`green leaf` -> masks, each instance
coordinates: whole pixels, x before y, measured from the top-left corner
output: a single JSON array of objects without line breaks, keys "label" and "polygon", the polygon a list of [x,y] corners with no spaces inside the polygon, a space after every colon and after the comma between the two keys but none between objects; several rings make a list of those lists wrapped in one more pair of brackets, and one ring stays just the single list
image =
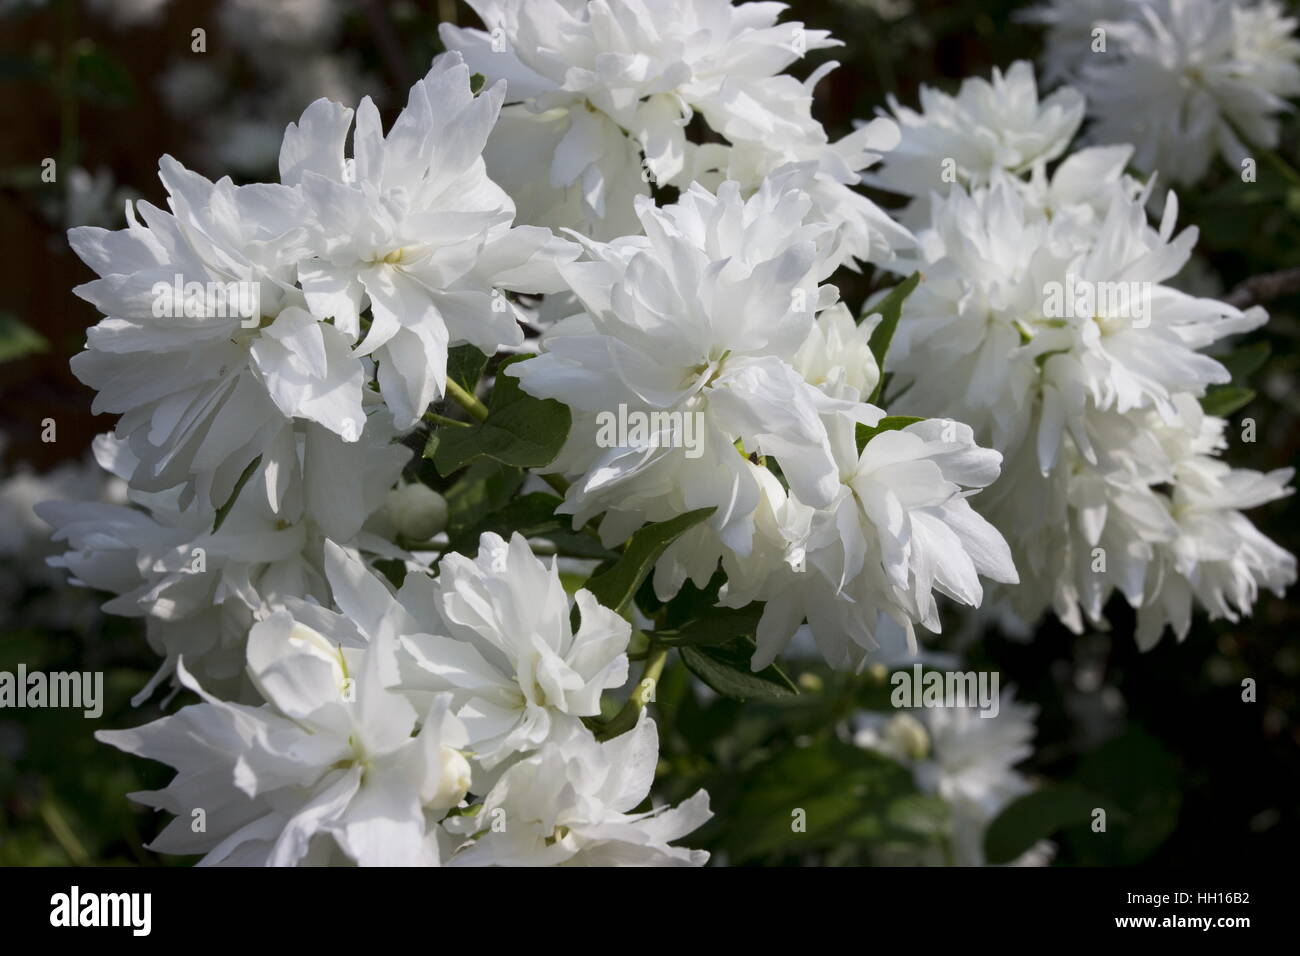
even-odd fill
[{"label": "green leaf", "polygon": [[633,534],[619,559],[614,566],[590,579],[586,587],[603,605],[620,613],[624,613],[640,585],[664,551],[682,534],[712,514],[716,508],[709,507],[684,513],[667,521],[646,525]]},{"label": "green leaf", "polygon": [[517,379],[504,373],[509,364],[529,358],[525,355],[503,364],[498,374],[488,405],[489,412],[486,420],[467,428],[441,427],[435,433],[438,440],[432,456],[439,474],[446,476],[482,456],[519,468],[540,468],[552,462],[565,442],[571,422],[570,410],[558,401],[537,399],[522,391]]},{"label": "green leaf", "polygon": [[48,342],[37,333],[8,313],[0,313],[0,363],[22,358],[28,355],[43,352],[48,349]]},{"label": "green leaf", "polygon": [[533,492],[513,499],[501,509],[486,516],[472,526],[460,531],[451,538],[447,549],[472,555],[477,549],[479,536],[487,532],[493,532],[508,537],[514,530],[527,537],[542,535],[554,530],[564,530],[568,518],[555,515],[555,509],[563,500],[557,496],[546,492]]},{"label": "green leaf", "polygon": [[444,494],[448,504],[448,532],[453,537],[480,522],[492,513],[506,506],[512,499],[525,477],[520,470],[506,467],[494,461],[481,460],[470,466]]},{"label": "green leaf", "polygon": [[934,830],[946,831],[945,809],[928,800],[928,806],[916,803],[919,796],[910,771],[897,762],[875,752],[855,747],[827,736],[806,747],[783,747],[773,758],[762,763],[743,778],[720,841],[734,860],[746,860],[781,852],[800,853],[842,845],[847,840],[863,841],[875,846],[891,842],[932,843]]},{"label": "green leaf", "polygon": [[447,375],[468,392],[473,393],[488,362],[488,356],[473,346],[468,344],[451,348],[448,353]]},{"label": "green leaf", "polygon": [[797,687],[777,665],[773,664],[758,672],[751,671],[750,661],[756,648],[754,641],[745,635],[722,645],[689,645],[679,648],[684,663],[699,679],[719,694],[738,700],[785,697],[798,694]]},{"label": "green leaf", "polygon": [[1256,397],[1256,392],[1249,388],[1231,385],[1209,387],[1205,396],[1201,397],[1201,405],[1206,414],[1218,417],[1227,417],[1251,402]]},{"label": "green leaf", "polygon": [[1242,385],[1265,364],[1271,353],[1271,344],[1265,340],[1242,347],[1219,359],[1230,373],[1233,384]]},{"label": "green leaf", "polygon": [[1095,833],[1090,829],[1075,828],[1065,834],[1075,854],[1082,863],[1113,866],[1138,864],[1152,855],[1176,829],[1182,800],[1181,780],[1177,764],[1161,743],[1140,729],[1133,728],[1083,757],[1073,783],[1104,798],[1099,804],[1107,813],[1106,833]]},{"label": "green leaf", "polygon": [[724,608],[710,608],[702,615],[685,623],[679,628],[654,632],[654,638],[657,643],[672,647],[680,647],[725,644],[739,637],[752,637],[755,633],[763,611],[763,603],[754,602],[740,609]]},{"label": "green leaf", "polygon": [[881,380],[877,384],[869,401],[875,403],[879,397],[883,382],[885,366],[885,359],[899,320],[904,302],[920,282],[921,272],[915,272],[895,287],[868,312],[872,315],[879,314],[883,317],[880,322],[872,332],[868,344],[881,373]]},{"label": "green leaf", "polygon": [[873,427],[859,422],[856,426],[856,440],[859,453],[869,441],[877,435],[885,431],[900,430],[910,425],[926,420],[920,417],[906,416],[885,416]]},{"label": "green leaf", "polygon": [[214,534],[218,531],[232,509],[242,490],[262,461],[262,456],[258,455],[248,463],[238,478],[234,487],[229,497],[216,513],[212,530]]},{"label": "green leaf", "polygon": [[516,531],[526,537],[543,537],[552,542],[561,553],[571,556],[599,559],[617,557],[591,534],[571,531],[571,517],[554,511],[563,500],[550,492],[535,492],[513,498],[503,507],[485,516],[471,526],[457,531],[451,538],[447,549],[473,557],[477,552],[481,535],[491,531],[507,539]]},{"label": "green leaf", "polygon": [[1038,842],[1067,827],[1090,824],[1094,808],[1104,806],[1104,799],[1077,787],[1065,785],[1053,785],[1025,794],[1007,805],[988,827],[984,841],[986,861],[992,865],[1006,864],[1016,859]]}]

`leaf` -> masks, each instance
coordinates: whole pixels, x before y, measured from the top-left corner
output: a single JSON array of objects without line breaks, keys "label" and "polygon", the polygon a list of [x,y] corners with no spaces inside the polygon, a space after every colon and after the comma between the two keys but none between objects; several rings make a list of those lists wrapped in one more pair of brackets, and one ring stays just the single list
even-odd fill
[{"label": "leaf", "polygon": [[260,454],[248,463],[238,478],[234,487],[229,497],[216,513],[212,530],[214,534],[218,531],[232,509],[242,490],[262,461],[262,456]]},{"label": "leaf", "polygon": [[1210,387],[1200,401],[1203,409],[1207,415],[1219,417],[1227,417],[1251,402],[1256,396],[1256,392],[1249,388],[1231,385]]},{"label": "leaf", "polygon": [[502,508],[488,515],[452,538],[448,550],[463,551],[476,548],[478,540],[482,533],[492,531],[507,537],[514,530],[527,537],[537,536],[552,530],[562,529],[567,522],[567,518],[555,515],[555,509],[563,500],[557,496],[546,492],[534,492],[514,498]]},{"label": "leaf", "polygon": [[460,530],[450,538],[448,549],[473,557],[477,552],[481,535],[491,531],[507,539],[516,531],[527,538],[543,537],[555,544],[558,550],[567,555],[591,558],[608,558],[616,556],[591,535],[571,531],[571,516],[555,513],[563,499],[548,492],[533,492],[510,500],[505,506],[486,515],[469,527]]},{"label": "leaf", "polygon": [[724,644],[738,637],[752,637],[755,633],[763,611],[763,603],[755,602],[739,609],[725,608],[708,608],[706,613],[674,629],[654,632],[655,642],[670,647],[679,647]]},{"label": "leaf", "polygon": [[756,646],[752,639],[742,636],[720,646],[706,645],[689,645],[679,648],[684,663],[699,679],[719,694],[739,700],[785,697],[798,694],[797,687],[777,665],[773,664],[758,672],[751,671],[750,662]]},{"label": "leaf", "polygon": [[1132,865],[1147,860],[1176,829],[1182,798],[1178,765],[1160,742],[1140,729],[1133,728],[1085,756],[1073,778],[1076,785],[1103,797],[1099,804],[1107,813],[1107,831],[1103,834],[1077,828],[1066,835],[1076,856],[1083,862],[1104,865]]},{"label": "leaf", "polygon": [[468,344],[451,348],[448,353],[447,375],[468,392],[473,393],[488,362],[488,356],[473,346]]},{"label": "leaf", "polygon": [[1009,863],[1027,851],[1036,843],[1067,827],[1090,824],[1094,809],[1105,804],[1103,799],[1078,787],[1066,785],[1044,787],[1024,795],[1008,804],[986,829],[984,844],[986,860],[991,866]]},{"label": "leaf", "polygon": [[[854,839],[877,845],[891,840],[925,844],[932,841],[926,830],[945,829],[944,809],[932,804],[923,808],[914,801],[919,797],[910,770],[877,752],[860,749],[828,736],[806,747],[784,747],[771,759],[760,764],[740,781],[739,793],[726,820],[721,843],[736,861],[782,852],[799,853],[842,845],[845,840]],[[910,801],[910,805],[895,809],[901,801]]]},{"label": "leaf", "polygon": [[522,391],[517,379],[504,373],[505,368],[514,361],[527,360],[526,356],[503,363],[489,400],[487,420],[467,428],[443,427],[436,431],[438,441],[433,453],[434,464],[441,475],[446,476],[480,457],[486,457],[518,468],[539,468],[552,463],[566,440],[571,421],[569,409],[559,401],[537,399]]},{"label": "leaf", "polygon": [[1271,354],[1271,344],[1265,340],[1242,347],[1221,358],[1220,361],[1230,373],[1233,384],[1242,385],[1265,364]]},{"label": "leaf", "polygon": [[716,508],[708,507],[687,512],[667,521],[646,525],[633,534],[619,559],[612,567],[590,579],[586,587],[603,605],[620,613],[624,613],[641,583],[664,551],[682,534],[712,514]]},{"label": "leaf", "polygon": [[869,314],[880,314],[882,318],[871,334],[868,344],[881,373],[881,381],[877,383],[869,400],[873,405],[879,397],[883,382],[883,375],[885,368],[885,359],[899,320],[904,302],[920,282],[921,272],[915,272],[896,286],[870,310]]},{"label": "leaf", "polygon": [[450,536],[455,536],[507,505],[525,478],[520,470],[506,467],[494,461],[483,460],[474,463],[444,494],[448,504],[448,530]]},{"label": "leaf", "polygon": [[1271,345],[1266,341],[1261,341],[1235,350],[1220,360],[1231,376],[1231,384],[1210,387],[1201,399],[1202,407],[1206,414],[1218,417],[1227,417],[1251,402],[1256,396],[1256,391],[1246,386],[1246,382],[1265,364],[1271,353]]},{"label": "leaf", "polygon": [[926,420],[920,417],[906,416],[885,416],[873,427],[859,422],[856,426],[856,440],[859,453],[869,441],[877,435],[885,431],[900,430],[910,425]]},{"label": "leaf", "polygon": [[0,363],[15,360],[29,355],[43,352],[48,349],[48,342],[40,335],[8,313],[0,313]]}]

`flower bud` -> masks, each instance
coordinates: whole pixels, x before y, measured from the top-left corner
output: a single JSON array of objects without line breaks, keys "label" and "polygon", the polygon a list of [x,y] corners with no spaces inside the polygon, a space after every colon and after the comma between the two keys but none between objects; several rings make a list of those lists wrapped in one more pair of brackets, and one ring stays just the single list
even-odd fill
[{"label": "flower bud", "polygon": [[437,492],[421,484],[407,484],[390,491],[387,497],[386,506],[388,516],[401,536],[412,541],[424,541],[444,530],[448,521],[448,507],[445,499]]},{"label": "flower bud", "polygon": [[928,755],[930,747],[929,735],[924,725],[910,714],[898,714],[889,721],[884,732],[884,738],[896,752],[911,760],[922,760]]},{"label": "flower bud", "polygon": [[424,801],[426,805],[436,808],[449,808],[457,805],[465,796],[471,786],[471,767],[464,755],[459,751],[444,744],[440,749],[441,768],[433,793]]}]

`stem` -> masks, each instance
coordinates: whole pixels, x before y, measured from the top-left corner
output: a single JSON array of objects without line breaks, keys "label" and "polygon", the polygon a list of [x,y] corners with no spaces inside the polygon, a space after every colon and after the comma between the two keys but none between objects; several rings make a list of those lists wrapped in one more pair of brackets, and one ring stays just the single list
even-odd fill
[{"label": "stem", "polygon": [[426,411],[422,417],[425,422],[432,424],[447,425],[461,427],[471,427],[470,423],[451,418],[432,411]]},{"label": "stem", "polygon": [[479,422],[485,421],[488,416],[488,408],[475,396],[468,392],[452,379],[448,377],[446,381],[446,394],[454,400],[469,414]]},{"label": "stem", "polygon": [[1276,152],[1272,150],[1262,150],[1261,155],[1294,187],[1300,187],[1300,173]]},{"label": "stem", "polygon": [[1300,268],[1290,268],[1249,278],[1238,284],[1224,300],[1229,304],[1237,308],[1244,309],[1256,304],[1270,301],[1283,295],[1300,291]]},{"label": "stem", "polygon": [[[603,741],[621,734],[635,726],[639,716],[646,704],[647,689],[652,697],[664,669],[669,648],[656,646],[652,643],[647,652],[647,659],[640,679],[622,708],[601,730],[597,737]],[[647,681],[651,682],[649,688],[644,687]]]},{"label": "stem", "polygon": [[75,865],[84,866],[90,863],[90,856],[58,808],[51,799],[44,799],[39,805],[38,812],[61,847]]}]

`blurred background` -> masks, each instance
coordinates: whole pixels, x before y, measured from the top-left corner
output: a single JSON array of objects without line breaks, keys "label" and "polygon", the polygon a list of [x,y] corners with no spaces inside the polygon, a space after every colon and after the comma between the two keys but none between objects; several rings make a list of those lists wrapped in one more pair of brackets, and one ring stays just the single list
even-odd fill
[{"label": "blurred background", "polygon": [[[92,393],[73,378],[67,365],[98,316],[70,290],[93,276],[68,249],[63,232],[73,224],[121,227],[126,198],[164,202],[155,167],[164,152],[212,178],[228,174],[238,182],[272,179],[283,126],[319,95],[353,104],[369,93],[389,121],[439,48],[437,22],[479,25],[470,8],[454,2],[295,0],[0,0],[0,542],[0,670],[103,670],[107,703],[97,722],[68,710],[0,710],[0,865],[171,863],[141,849],[164,820],[127,802],[125,793],[164,785],[169,772],[95,743],[92,729],[135,725],[159,715],[159,700],[134,709],[128,701],[157,666],[138,623],[99,613],[102,596],[69,588],[43,560],[55,551],[30,506],[47,498],[121,497],[87,459],[91,438],[112,424],[91,414]],[[992,632],[971,651],[974,666],[994,668],[1040,711],[1034,757],[1021,769],[1036,779],[1081,782],[1131,810],[1122,839],[1100,843],[1066,831],[1057,841],[1056,865],[1288,862],[1300,834],[1300,741],[1297,737],[1300,603],[1263,595],[1253,618],[1239,625],[1198,619],[1186,641],[1139,654],[1132,639],[1132,613],[1119,601],[1111,607],[1112,632],[1075,638],[1053,621],[1028,644]],[[955,91],[960,79],[1039,54],[1042,37],[1014,17],[1019,4],[1003,0],[795,0],[786,16],[829,31],[846,46],[811,57],[800,76],[828,57],[842,65],[817,88],[817,114],[834,139],[880,108],[890,94],[913,106],[921,83]],[[678,667],[664,678],[664,760],[683,792],[709,785],[720,820],[763,785],[763,755],[780,756],[806,732],[802,711],[680,696],[686,677]],[[1223,294],[1250,275],[1300,265],[1300,192],[1265,168],[1248,195],[1228,169],[1183,199],[1181,222],[1201,227],[1199,252],[1181,281],[1201,294]],[[1300,435],[1298,295],[1271,302],[1271,322],[1246,340],[1260,360],[1238,370],[1254,397],[1232,417],[1256,419],[1258,441],[1232,444],[1226,459],[1261,471],[1294,464]],[[757,851],[742,826],[712,826],[702,842],[737,863],[807,861],[778,846]],[[1300,506],[1295,497],[1249,513],[1265,533],[1292,552],[1300,551]],[[810,663],[796,667],[800,682],[860,703],[881,691],[870,679],[844,683]],[[871,858],[848,831],[839,846],[823,848],[817,862],[863,862]],[[1299,120],[1285,118],[1280,153],[1296,166]],[[1257,703],[1241,703],[1240,681],[1257,681]],[[866,286],[842,284],[845,300],[859,303]]]}]

